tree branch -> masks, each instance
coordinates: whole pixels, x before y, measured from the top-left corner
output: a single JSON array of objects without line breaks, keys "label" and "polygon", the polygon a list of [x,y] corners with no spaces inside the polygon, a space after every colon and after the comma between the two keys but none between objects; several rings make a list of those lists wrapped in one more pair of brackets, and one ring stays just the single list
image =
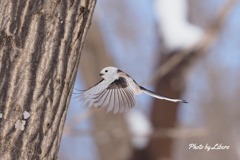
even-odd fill
[{"label": "tree branch", "polygon": [[[151,84],[155,84],[161,79],[169,73],[174,68],[187,59],[194,57],[192,56],[197,57],[204,54],[209,47],[213,44],[218,34],[221,30],[224,22],[227,16],[231,10],[238,1],[236,0],[229,0],[223,7],[219,13],[217,17],[210,26],[205,35],[199,43],[192,47],[182,51],[175,54],[167,61],[160,66],[155,73],[153,77],[150,81]],[[192,51],[197,51],[195,52]]]}]

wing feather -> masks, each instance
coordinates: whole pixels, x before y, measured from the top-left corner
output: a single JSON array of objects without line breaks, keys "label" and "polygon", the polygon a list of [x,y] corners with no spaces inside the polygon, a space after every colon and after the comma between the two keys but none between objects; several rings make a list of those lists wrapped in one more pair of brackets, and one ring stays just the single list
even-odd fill
[{"label": "wing feather", "polygon": [[108,112],[112,110],[115,104],[115,102],[114,91],[112,90],[108,91],[110,92],[109,101],[109,103],[107,111]]},{"label": "wing feather", "polygon": [[109,84],[102,80],[98,84],[91,88],[83,92],[81,96],[81,100],[84,100],[84,104],[91,106],[98,107],[106,107],[107,105],[107,112],[113,111],[114,113],[126,111],[135,106],[136,102],[135,97],[135,93],[132,88],[127,83],[125,78],[124,77],[120,77],[120,78],[116,80]]},{"label": "wing feather", "polygon": [[127,94],[127,89],[124,89],[123,92],[122,92],[124,97],[123,97],[125,100],[124,104],[125,103],[123,110],[124,108],[124,111],[128,110],[131,105],[130,101],[129,100],[129,96]]},{"label": "wing feather", "polygon": [[[130,105],[127,106],[135,106],[134,99],[135,99],[133,95],[132,93],[131,95],[131,91],[129,91],[128,87],[126,90],[127,97],[130,104]],[[129,109],[131,108],[126,108]]]},{"label": "wing feather", "polygon": [[119,111],[121,114],[125,109],[125,105],[127,108],[127,101],[125,95],[125,94],[122,88],[119,88],[120,97],[121,107],[120,105],[117,111],[114,110],[114,113],[117,113]]}]

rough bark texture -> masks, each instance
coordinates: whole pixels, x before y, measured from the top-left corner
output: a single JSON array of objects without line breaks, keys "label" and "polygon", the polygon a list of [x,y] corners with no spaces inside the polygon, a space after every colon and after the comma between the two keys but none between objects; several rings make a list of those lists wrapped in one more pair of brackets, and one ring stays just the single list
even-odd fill
[{"label": "rough bark texture", "polygon": [[[30,1],[17,0],[15,1],[0,1],[0,100],[0,155],[1,159],[48,159],[56,159],[69,102],[74,82],[78,64],[80,59],[80,55],[90,23],[96,0],[86,0],[76,1],[72,0],[68,1],[52,0]],[[29,118],[22,114],[27,112],[31,114]]]}]

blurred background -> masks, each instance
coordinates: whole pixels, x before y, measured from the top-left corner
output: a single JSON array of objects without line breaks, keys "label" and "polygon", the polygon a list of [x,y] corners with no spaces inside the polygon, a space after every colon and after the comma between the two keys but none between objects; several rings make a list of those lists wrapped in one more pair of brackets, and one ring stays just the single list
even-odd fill
[{"label": "blurred background", "polygon": [[[146,95],[137,95],[137,106],[127,112],[120,114],[106,113],[106,108],[88,108],[82,105],[73,93],[69,109],[59,152],[59,160],[184,160],[188,159],[195,160],[205,159],[218,160],[235,160],[240,159],[240,55],[240,4],[238,0],[133,0],[98,0],[92,23],[83,52],[75,85],[75,89],[85,89],[95,84],[101,79],[98,75],[101,69],[107,66],[116,66],[133,77],[139,84],[162,95],[174,98],[179,98],[187,100],[189,104],[181,104],[154,99]],[[191,143],[196,146],[213,146],[218,145],[229,146],[229,149],[210,149],[212,150],[190,148]],[[80,93],[74,89],[74,93]]]}]

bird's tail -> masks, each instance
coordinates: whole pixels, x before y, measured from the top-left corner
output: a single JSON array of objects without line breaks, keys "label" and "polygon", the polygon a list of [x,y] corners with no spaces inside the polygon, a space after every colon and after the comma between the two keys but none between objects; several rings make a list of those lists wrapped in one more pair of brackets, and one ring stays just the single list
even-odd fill
[{"label": "bird's tail", "polygon": [[144,93],[151,96],[156,98],[165,100],[175,102],[188,103],[187,101],[179,99],[174,99],[162,96],[155,93],[149,90],[144,88],[145,87],[140,86],[140,88],[142,91]]}]

